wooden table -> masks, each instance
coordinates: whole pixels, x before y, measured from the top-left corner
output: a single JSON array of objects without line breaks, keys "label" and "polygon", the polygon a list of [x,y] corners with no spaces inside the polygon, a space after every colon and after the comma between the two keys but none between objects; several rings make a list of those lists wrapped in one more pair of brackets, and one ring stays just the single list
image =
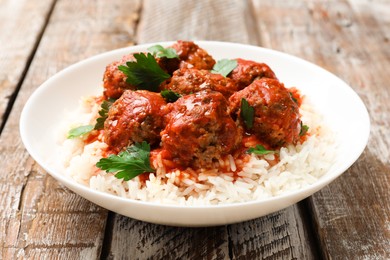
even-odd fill
[{"label": "wooden table", "polygon": [[[227,0],[199,1],[179,0],[161,1],[157,0],[133,1],[113,0],[109,1],[69,0],[12,1],[0,0],[0,106],[1,124],[0,149],[2,168],[0,175],[0,233],[1,259],[187,259],[390,259],[390,72],[390,1],[382,0],[308,0],[304,1],[288,0]],[[145,223],[110,212],[87,201],[60,185],[33,161],[20,140],[18,122],[23,106],[32,92],[49,77],[69,65],[90,56],[121,47],[142,43],[178,39],[231,41],[267,47],[299,56],[321,66],[342,78],[360,95],[369,110],[372,126],[368,146],[357,162],[333,183],[302,202],[264,217],[238,224],[207,228],[178,228]]]}]

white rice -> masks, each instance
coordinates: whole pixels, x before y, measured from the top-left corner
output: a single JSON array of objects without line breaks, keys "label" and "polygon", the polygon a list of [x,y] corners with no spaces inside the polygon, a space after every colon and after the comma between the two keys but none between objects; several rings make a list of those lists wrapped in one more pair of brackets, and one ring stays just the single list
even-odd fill
[{"label": "white rice", "polygon": [[230,156],[219,164],[228,165],[232,172],[219,172],[215,170],[202,170],[198,172],[191,170],[166,172],[159,155],[152,165],[157,169],[155,174],[149,174],[149,180],[142,182],[137,177],[129,181],[118,179],[112,174],[98,169],[95,165],[102,157],[102,152],[107,146],[104,142],[96,141],[86,145],[80,138],[66,139],[66,134],[72,127],[88,124],[94,124],[99,108],[95,103],[93,98],[86,98],[81,103],[79,109],[72,114],[62,134],[61,142],[63,163],[66,170],[66,174],[78,182],[97,190],[132,199],[168,204],[191,205],[210,205],[242,202],[262,199],[280,195],[288,192],[301,189],[316,182],[322,175],[328,171],[335,159],[335,146],[333,133],[325,127],[322,118],[315,112],[311,106],[304,102],[300,108],[303,123],[309,126],[309,136],[305,142],[296,146],[290,145],[279,150],[279,160],[276,165],[271,166],[268,162],[274,159],[273,153],[262,158],[252,154],[242,170],[233,175],[237,168],[242,162]]}]

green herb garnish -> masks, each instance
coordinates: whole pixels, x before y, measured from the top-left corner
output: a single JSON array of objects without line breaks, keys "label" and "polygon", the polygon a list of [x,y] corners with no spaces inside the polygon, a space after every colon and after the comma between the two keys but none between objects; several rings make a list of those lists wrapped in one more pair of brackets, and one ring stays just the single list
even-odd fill
[{"label": "green herb garnish", "polygon": [[245,125],[247,129],[251,129],[253,127],[254,119],[254,108],[251,106],[249,104],[245,98],[242,98],[241,101],[241,110],[240,115],[243,120]]},{"label": "green herb garnish", "polygon": [[238,64],[236,60],[235,60],[224,59],[220,60],[213,66],[212,73],[219,74],[223,75],[225,77],[233,70],[237,67],[237,63]]},{"label": "green herb garnish", "polygon": [[128,61],[125,65],[121,65],[117,68],[127,76],[126,82],[132,85],[137,86],[138,89],[147,90],[157,92],[160,84],[171,76],[167,73],[159,66],[154,57],[151,53],[147,53],[147,55],[143,53],[138,53],[133,55],[136,61]]},{"label": "green herb garnish", "polygon": [[268,154],[275,153],[275,151],[265,149],[265,147],[261,145],[256,145],[256,147],[252,147],[247,150],[247,153],[253,153],[259,155],[264,155]]},{"label": "green herb garnish", "polygon": [[98,162],[96,164],[97,167],[108,172],[112,173],[116,173],[115,177],[119,179],[123,179],[127,181],[145,172],[155,172],[155,170],[151,168],[150,163],[150,146],[147,142],[143,141],[142,143],[136,143],[131,146],[129,146],[126,150],[121,152],[117,155],[111,155],[107,158],[103,158]]},{"label": "green herb garnish", "polygon": [[309,126],[305,125],[304,126],[302,122],[300,122],[301,127],[300,131],[299,136],[302,136],[306,134],[309,128]]},{"label": "green herb garnish", "polygon": [[74,138],[83,136],[91,132],[94,128],[94,126],[92,125],[84,125],[71,129],[68,133],[67,139],[72,139]]},{"label": "green herb garnish", "polygon": [[99,111],[100,118],[97,118],[96,123],[94,127],[95,130],[100,130],[104,128],[104,123],[108,116],[108,112],[110,108],[115,101],[116,100],[111,98],[107,100],[102,101],[101,108]]},{"label": "green herb garnish", "polygon": [[160,93],[163,98],[168,102],[174,102],[182,96],[182,95],[171,90],[162,90]]},{"label": "green herb garnish", "polygon": [[289,92],[291,99],[297,104],[298,104],[298,100],[294,97],[293,93]]},{"label": "green herb garnish", "polygon": [[164,48],[163,46],[159,45],[155,45],[148,48],[148,50],[156,57],[160,58],[165,57],[170,59],[175,58],[179,58],[179,57],[175,49],[171,48]]}]

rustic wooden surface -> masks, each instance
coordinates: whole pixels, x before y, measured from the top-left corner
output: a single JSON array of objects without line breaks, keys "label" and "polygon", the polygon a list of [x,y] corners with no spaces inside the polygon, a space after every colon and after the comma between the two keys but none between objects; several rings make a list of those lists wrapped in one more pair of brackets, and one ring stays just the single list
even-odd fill
[{"label": "rustic wooden surface", "polygon": [[0,115],[1,119],[0,126],[0,132],[3,128],[5,122],[21,84],[29,67],[38,43],[47,24],[47,19],[50,15],[54,0],[48,0],[40,1],[37,3],[22,1],[6,1],[0,0],[0,16],[1,20],[0,27],[0,72]]},{"label": "rustic wooden surface", "polygon": [[[390,259],[390,104],[389,74],[390,60],[390,1],[349,0],[335,1],[317,0],[297,1],[293,0],[201,1],[178,0],[96,1],[79,0],[13,1],[0,0],[0,110],[1,120],[0,152],[3,165],[0,175],[0,259],[203,259]],[[18,120],[24,104],[32,92],[49,77],[72,63],[101,52],[138,43],[172,40],[178,39],[199,40],[216,40],[246,43],[271,48],[302,57],[327,69],[345,80],[361,97],[369,110],[371,121],[371,134],[367,148],[357,162],[338,179],[311,197],[293,206],[261,218],[233,225],[205,228],[178,228],[150,224],[124,217],[96,206],[71,192],[58,183],[33,161],[24,148],[19,136]]]}]

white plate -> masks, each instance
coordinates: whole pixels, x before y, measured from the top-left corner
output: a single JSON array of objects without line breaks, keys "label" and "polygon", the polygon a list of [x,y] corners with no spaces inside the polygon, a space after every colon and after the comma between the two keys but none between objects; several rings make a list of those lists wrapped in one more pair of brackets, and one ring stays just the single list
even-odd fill
[{"label": "white plate", "polygon": [[[206,50],[217,60],[224,58],[242,58],[265,62],[272,68],[280,80],[288,87],[295,86],[312,101],[318,111],[323,115],[326,122],[338,136],[338,146],[336,162],[327,173],[311,186],[284,195],[258,201],[214,206],[176,206],[131,200],[93,190],[76,182],[64,175],[64,169],[55,163],[49,162],[48,157],[55,155],[58,148],[56,133],[53,129],[60,124],[65,111],[70,111],[76,108],[81,97],[96,94],[101,90],[100,86],[105,66],[111,62],[120,59],[123,55],[133,52],[145,51],[149,47],[157,43],[147,44],[116,50],[98,55],[75,64],[60,72],[48,80],[37,89],[29,99],[24,108],[20,120],[20,130],[22,139],[29,153],[47,172],[74,192],[91,201],[114,212],[137,219],[154,223],[181,226],[203,226],[220,225],[238,222],[256,218],[287,207],[311,195],[325,186],[339,176],[355,162],[363,151],[368,141],[370,125],[368,113],[363,103],[356,93],[344,82],[336,76],[313,64],[293,56],[267,49],[251,46],[231,43],[198,41],[199,45]],[[162,46],[169,46],[174,42],[163,42]]]}]

